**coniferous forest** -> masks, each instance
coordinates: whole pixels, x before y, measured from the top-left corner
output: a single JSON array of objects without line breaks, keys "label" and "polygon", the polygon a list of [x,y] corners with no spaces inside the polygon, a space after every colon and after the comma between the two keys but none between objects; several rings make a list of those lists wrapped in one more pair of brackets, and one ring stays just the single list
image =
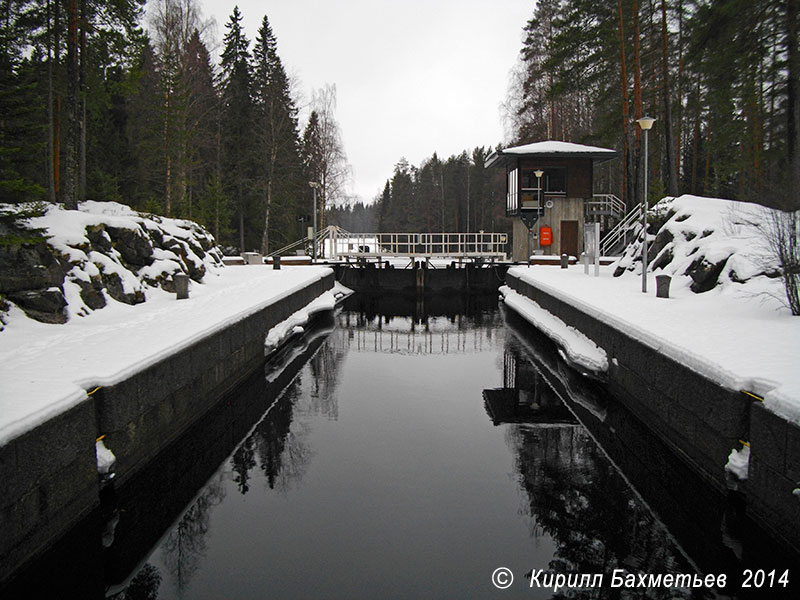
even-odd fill
[{"label": "coniferous forest", "polygon": [[587,0],[539,0],[531,20],[527,23],[520,61],[513,74],[504,111],[511,140],[522,143],[542,139],[559,139],[616,148],[623,158],[602,174],[603,185],[626,200],[629,206],[642,196],[642,134],[635,121],[645,115],[658,119],[650,133],[650,199],[686,193],[757,202],[779,208],[800,207],[791,190],[800,189],[800,105],[797,0],[622,0],[598,2]]},{"label": "coniferous forest", "polygon": [[[212,39],[198,0],[152,0],[144,23],[142,0],[2,0],[0,19],[0,202],[61,202],[71,208],[84,199],[115,200],[144,211],[196,220],[206,226],[222,244],[241,249],[274,250],[301,237],[307,224],[297,220],[312,211],[311,181],[319,181],[320,224],[334,223],[354,231],[508,231],[503,204],[503,175],[483,168],[491,146],[479,146],[443,160],[435,150],[417,167],[400,157],[379,196],[354,202],[347,195],[348,166],[335,114],[336,88],[330,84],[312,94],[308,119],[301,124],[295,86],[281,62],[278,41],[265,15],[254,40],[247,39],[238,7],[233,9],[218,40]],[[538,0],[529,21],[507,35],[523,35],[519,60],[512,71],[503,109],[507,146],[553,138],[618,149],[621,159],[605,164],[595,176],[597,191],[615,193],[632,206],[643,194],[642,135],[634,120],[646,114],[658,119],[650,135],[650,200],[669,194],[690,193],[754,201],[785,209],[799,206],[790,190],[800,189],[800,89],[798,85],[798,0]]]},{"label": "coniferous forest", "polygon": [[308,181],[320,181],[319,212],[343,199],[346,162],[334,114],[336,86],[327,86],[312,94],[310,115],[301,132],[296,101],[267,16],[263,17],[255,41],[246,38],[239,9],[235,7],[225,25],[219,60],[214,62],[209,47],[219,42],[211,39],[198,0],[158,0],[149,4],[148,23],[144,23],[143,0],[3,0],[0,18],[0,201],[14,203],[26,201],[62,202],[68,208],[85,199],[118,201],[147,212],[196,220],[206,226],[221,243],[238,248],[272,250],[300,237],[304,226],[297,217],[312,212],[313,200]]}]

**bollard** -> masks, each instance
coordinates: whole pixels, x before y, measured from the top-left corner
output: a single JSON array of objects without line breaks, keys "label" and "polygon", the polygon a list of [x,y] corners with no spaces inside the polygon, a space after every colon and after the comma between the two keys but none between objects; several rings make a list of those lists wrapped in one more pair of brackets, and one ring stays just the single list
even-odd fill
[{"label": "bollard", "polygon": [[567,254],[562,254],[560,258],[560,265],[561,269],[567,269],[568,267],[569,262],[569,258]]},{"label": "bollard", "polygon": [[662,298],[669,298],[669,289],[671,280],[671,276],[661,274],[663,275],[656,275],[656,296]]},{"label": "bollard", "polygon": [[173,280],[175,287],[176,295],[178,300],[183,299],[189,298],[189,276],[183,273],[177,273],[173,275]]},{"label": "bollard", "polygon": [[281,268],[281,257],[277,255],[273,257],[273,270],[280,270]]}]

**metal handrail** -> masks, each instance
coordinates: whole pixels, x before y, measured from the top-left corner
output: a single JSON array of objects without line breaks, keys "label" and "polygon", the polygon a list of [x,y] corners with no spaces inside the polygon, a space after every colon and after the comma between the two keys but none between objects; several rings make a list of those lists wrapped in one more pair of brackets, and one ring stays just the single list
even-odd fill
[{"label": "metal handrail", "polygon": [[625,213],[625,204],[616,196],[613,194],[607,193],[605,194],[593,194],[592,200],[588,200],[584,203],[585,209],[587,212],[594,207],[599,207],[600,210],[606,210],[614,218],[621,218]]},{"label": "metal handrail", "polygon": [[600,244],[600,249],[601,255],[606,255],[609,250],[618,244],[620,240],[627,240],[628,234],[631,230],[636,228],[640,224],[642,213],[642,209],[641,204],[637,204],[630,212],[601,239]]},{"label": "metal handrail", "polygon": [[[350,233],[338,226],[328,226],[318,232],[316,237],[317,245],[329,237],[346,237],[352,235]],[[270,253],[266,256],[272,257],[284,254],[302,245],[304,247],[311,242],[311,236],[307,236]]]}]

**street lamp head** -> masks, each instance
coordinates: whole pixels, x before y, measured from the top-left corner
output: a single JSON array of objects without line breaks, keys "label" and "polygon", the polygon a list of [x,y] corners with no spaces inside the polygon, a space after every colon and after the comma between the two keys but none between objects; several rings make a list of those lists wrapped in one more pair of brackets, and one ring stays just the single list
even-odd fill
[{"label": "street lamp head", "polygon": [[646,131],[651,129],[653,124],[657,119],[647,116],[637,119],[637,122],[641,128],[641,129]]},{"label": "street lamp head", "polygon": [[534,173],[537,178],[541,178],[543,174],[543,171],[540,169],[536,170],[535,169]]},{"label": "street lamp head", "polygon": [[315,182],[309,182],[309,186],[313,188],[317,189],[321,187],[321,184],[318,182],[313,181]]}]

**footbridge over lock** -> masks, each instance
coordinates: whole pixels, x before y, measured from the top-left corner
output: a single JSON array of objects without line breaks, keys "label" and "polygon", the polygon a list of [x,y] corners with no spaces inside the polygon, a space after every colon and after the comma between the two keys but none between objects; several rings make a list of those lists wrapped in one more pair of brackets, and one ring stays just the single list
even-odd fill
[{"label": "footbridge over lock", "polygon": [[271,256],[291,257],[291,253],[315,258],[316,262],[330,265],[336,273],[337,280],[356,291],[367,292],[394,292],[422,294],[441,292],[494,293],[503,282],[509,264],[507,256],[509,237],[507,233],[486,232],[396,233],[352,233],[335,226],[329,226],[315,236],[311,235],[276,251]]}]

